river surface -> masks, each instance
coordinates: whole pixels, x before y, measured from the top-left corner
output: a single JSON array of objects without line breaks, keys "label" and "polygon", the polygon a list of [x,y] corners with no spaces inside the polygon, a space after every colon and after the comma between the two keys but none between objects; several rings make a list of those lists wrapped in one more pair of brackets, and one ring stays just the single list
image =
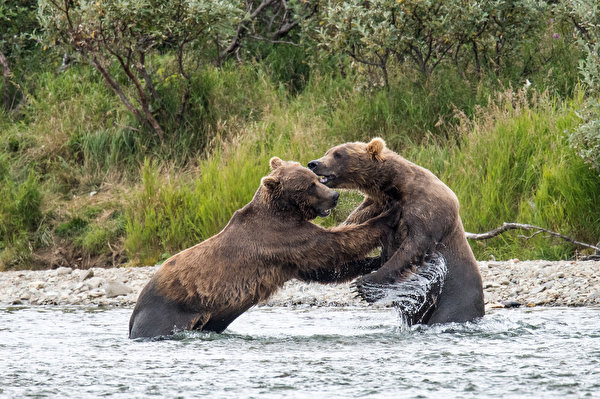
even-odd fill
[{"label": "river surface", "polygon": [[100,397],[121,398],[151,397],[170,398],[311,398],[535,398],[600,397],[600,308],[546,308],[494,310],[479,322],[428,327],[400,328],[397,313],[392,309],[345,307],[264,307],[252,309],[237,320],[223,334],[186,332],[169,339],[149,341],[132,341],[127,338],[127,327],[131,309],[114,308],[54,307],[0,307],[0,398],[96,398]]}]

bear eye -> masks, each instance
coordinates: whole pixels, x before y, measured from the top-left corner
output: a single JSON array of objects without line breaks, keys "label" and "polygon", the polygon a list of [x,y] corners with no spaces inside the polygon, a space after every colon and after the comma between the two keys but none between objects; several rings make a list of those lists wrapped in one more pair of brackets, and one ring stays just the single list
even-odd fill
[{"label": "bear eye", "polygon": [[333,157],[336,159],[339,159],[343,156],[338,152],[337,151],[333,153]]}]

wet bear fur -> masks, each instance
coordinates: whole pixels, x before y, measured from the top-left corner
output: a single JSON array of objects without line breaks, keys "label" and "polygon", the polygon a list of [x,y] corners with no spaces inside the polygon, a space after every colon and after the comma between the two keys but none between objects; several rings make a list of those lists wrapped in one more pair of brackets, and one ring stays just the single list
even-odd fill
[{"label": "wet bear fur", "polygon": [[398,221],[393,210],[359,224],[324,229],[310,222],[318,216],[326,216],[336,204],[339,194],[319,182],[318,177],[308,169],[295,162],[286,162],[275,157],[270,160],[271,173],[262,179],[261,184],[250,203],[238,210],[220,233],[167,259],[142,291],[130,319],[129,330],[130,338],[149,337],[168,335],[180,330],[201,330],[221,332],[236,318],[255,304],[266,299],[287,281],[294,278],[325,283],[347,281],[381,266],[378,260],[368,259],[350,264],[344,263],[363,258],[396,230]]},{"label": "wet bear fur", "polygon": [[365,300],[372,301],[372,287],[388,287],[402,282],[409,278],[415,265],[422,264],[426,254],[439,253],[445,259],[447,271],[441,292],[430,312],[423,318],[424,323],[466,322],[484,316],[484,302],[481,276],[475,258],[467,242],[459,212],[459,202],[453,191],[428,170],[413,163],[387,148],[382,138],[376,138],[367,143],[346,143],[329,149],[323,157],[309,163],[309,168],[322,177],[320,181],[332,188],[359,189],[365,196],[363,201],[349,216],[343,225],[359,223],[381,212],[384,203],[394,200],[400,204],[401,220],[391,241],[385,244],[382,253],[383,266],[374,273],[359,278],[356,283],[357,290]]}]

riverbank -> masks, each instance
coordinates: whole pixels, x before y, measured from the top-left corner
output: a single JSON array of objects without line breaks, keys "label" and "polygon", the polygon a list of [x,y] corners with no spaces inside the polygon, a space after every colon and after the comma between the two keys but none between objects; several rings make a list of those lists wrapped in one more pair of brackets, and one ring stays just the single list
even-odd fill
[{"label": "riverbank", "polygon": [[[527,306],[600,306],[600,261],[512,261],[480,261],[479,265],[483,279],[486,308],[507,306],[512,302]],[[10,271],[0,273],[0,305],[72,305],[133,306],[141,290],[159,266],[144,267],[96,268],[84,270],[63,267],[54,270],[32,271]],[[353,295],[349,283],[334,285],[305,284],[298,281],[291,281],[261,306],[282,306],[299,305],[322,306],[368,306]]]}]

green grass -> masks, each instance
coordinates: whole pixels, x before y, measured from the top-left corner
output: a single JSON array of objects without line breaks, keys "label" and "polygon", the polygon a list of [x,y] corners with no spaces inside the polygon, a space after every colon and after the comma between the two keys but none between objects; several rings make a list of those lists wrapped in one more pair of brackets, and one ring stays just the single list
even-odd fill
[{"label": "green grass", "polygon": [[41,207],[43,196],[37,175],[31,170],[22,178],[11,174],[8,164],[0,158],[0,270],[7,268],[15,264],[26,262],[30,259],[32,246],[40,243],[44,231],[43,218]]},{"label": "green grass", "polygon": [[[457,140],[434,140],[399,151],[408,158],[434,171],[457,193],[462,206],[461,214],[466,230],[473,232],[487,231],[506,222],[530,223],[561,232],[592,243],[600,236],[600,189],[597,178],[569,146],[566,131],[577,125],[578,119],[575,112],[581,103],[581,98],[560,103],[548,95],[535,95],[532,101],[525,96],[508,92],[477,113],[472,121],[464,116],[462,125],[450,134]],[[311,93],[310,98],[298,97],[287,106],[272,110],[261,123],[233,142],[225,141],[207,157],[199,161],[198,169],[180,175],[171,171],[162,174],[159,165],[146,162],[143,168],[143,185],[129,207],[126,240],[127,256],[143,264],[156,262],[164,253],[172,253],[214,235],[225,225],[235,210],[250,201],[262,177],[268,173],[268,159],[274,155],[303,162],[318,157],[329,147],[356,137],[337,137],[334,120],[327,118],[332,112],[313,100],[318,97]],[[540,258],[557,259],[572,256],[575,247],[540,236],[527,241],[510,233],[491,240],[471,243],[478,258]],[[329,227],[342,220],[360,200],[360,196],[350,193],[344,196],[337,213],[318,222]],[[322,85],[320,90],[343,91],[339,87],[324,89]],[[395,146],[392,140],[392,147],[407,147],[405,143]],[[291,112],[300,109],[304,112]]]},{"label": "green grass", "polygon": [[[356,75],[341,76],[327,68],[317,74],[269,53],[265,58],[276,62],[268,68],[260,64],[230,64],[221,69],[210,67],[198,70],[192,81],[193,102],[182,126],[176,130],[168,118],[163,120],[170,135],[163,146],[141,128],[92,69],[77,64],[60,75],[45,69],[36,75],[36,83],[26,107],[19,116],[0,111],[0,218],[0,268],[35,267],[31,253],[67,244],[77,253],[87,257],[123,250],[131,264],[151,264],[217,233],[227,223],[234,211],[250,201],[263,176],[268,173],[268,161],[273,155],[305,164],[339,143],[383,136],[391,148],[438,174],[458,195],[466,231],[484,232],[505,222],[532,223],[594,244],[599,239],[600,181],[568,144],[568,133],[580,122],[575,113],[583,103],[582,93],[574,89],[569,58],[552,71],[541,71],[547,78],[535,80],[528,94],[518,95],[487,78],[479,82],[465,82],[450,68],[442,68],[426,83],[418,82],[413,72],[399,68],[393,72],[391,91],[366,89]],[[510,232],[496,239],[471,243],[478,258],[566,258],[573,255],[575,247],[539,235],[527,241]],[[342,221],[361,200],[357,193],[345,193],[333,215],[317,222],[327,227]],[[175,85],[160,88],[171,103],[164,104],[169,116],[175,111],[180,88]],[[541,96],[533,89],[550,83],[554,78],[566,87]],[[100,193],[90,198],[91,190]]]},{"label": "green grass", "polygon": [[[600,235],[600,189],[598,178],[568,144],[568,131],[580,123],[575,111],[581,106],[581,97],[562,103],[557,102],[547,95],[538,96],[533,104],[523,97],[507,94],[494,105],[481,110],[473,121],[463,125],[461,138],[451,150],[438,145],[413,150],[406,156],[414,161],[429,168],[441,177],[458,195],[461,205],[461,215],[466,230],[475,233],[491,230],[505,222],[529,223],[565,234],[595,245]],[[532,258],[561,259],[571,257],[575,248],[569,244],[539,235],[529,240],[518,237],[518,233],[511,233],[485,241],[470,242],[478,259],[487,259],[492,255],[498,259],[517,258],[527,259]]]}]

